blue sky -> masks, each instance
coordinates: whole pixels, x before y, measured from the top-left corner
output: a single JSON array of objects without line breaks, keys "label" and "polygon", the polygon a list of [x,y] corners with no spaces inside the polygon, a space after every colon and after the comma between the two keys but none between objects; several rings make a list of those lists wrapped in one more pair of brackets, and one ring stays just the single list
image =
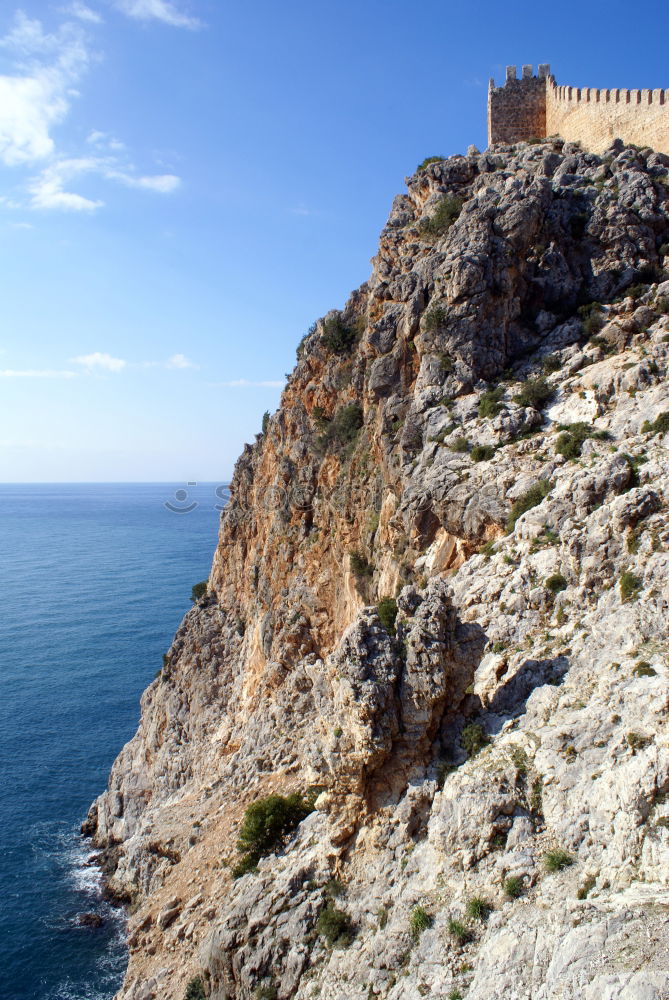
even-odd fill
[{"label": "blue sky", "polygon": [[559,82],[580,86],[667,87],[666,34],[669,18],[660,3],[636,20],[628,4],[467,3],[345,0],[329,5],[292,0],[240,4],[209,0],[75,0],[54,2],[3,3],[0,15],[0,267],[2,275],[2,332],[0,336],[0,481],[224,481],[243,445],[259,429],[263,411],[275,409],[299,339],[315,318],[343,304],[349,292],[367,278],[380,229],[405,178],[425,156],[485,147],[485,107],[488,77],[502,83],[506,63],[549,62]]}]

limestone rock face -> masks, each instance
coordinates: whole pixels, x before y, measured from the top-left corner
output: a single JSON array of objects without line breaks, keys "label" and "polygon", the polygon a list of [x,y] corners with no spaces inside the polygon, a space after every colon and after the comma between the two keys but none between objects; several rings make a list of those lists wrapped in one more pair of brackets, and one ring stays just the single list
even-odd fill
[{"label": "limestone rock face", "polygon": [[[111,892],[131,903],[128,974],[118,1000],[180,1000],[195,976],[214,1000],[475,997],[479,1000],[658,1000],[669,995],[669,685],[669,491],[669,177],[662,157],[618,144],[601,158],[559,141],[475,150],[424,166],[394,202],[368,282],[307,333],[278,411],[238,460],[205,597],[185,616],[158,679],[144,693],[139,731],[121,752],[84,828],[103,853]],[[310,790],[316,807],[254,872],[232,877],[244,809],[262,797]]]}]

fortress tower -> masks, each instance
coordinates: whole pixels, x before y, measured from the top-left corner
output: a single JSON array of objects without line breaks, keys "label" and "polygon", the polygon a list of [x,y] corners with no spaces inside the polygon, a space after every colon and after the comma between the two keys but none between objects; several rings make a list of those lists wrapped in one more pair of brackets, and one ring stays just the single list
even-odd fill
[{"label": "fortress tower", "polygon": [[578,88],[557,85],[548,64],[539,64],[537,77],[531,65],[523,65],[520,79],[515,66],[507,67],[505,85],[496,88],[493,78],[489,84],[488,107],[488,143],[511,143],[558,134],[567,141],[580,141],[584,148],[597,153],[603,152],[615,138],[669,154],[669,89],[641,90]]}]

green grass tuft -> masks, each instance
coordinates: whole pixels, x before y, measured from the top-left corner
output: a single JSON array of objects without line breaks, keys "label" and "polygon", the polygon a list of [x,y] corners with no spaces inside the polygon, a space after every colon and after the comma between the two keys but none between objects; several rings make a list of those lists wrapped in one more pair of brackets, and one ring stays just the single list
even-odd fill
[{"label": "green grass tuft", "polygon": [[557,872],[562,870],[567,867],[571,866],[574,862],[573,857],[567,852],[561,849],[554,849],[545,853],[544,858],[544,866],[548,872]]},{"label": "green grass tuft", "polygon": [[433,919],[429,913],[422,906],[417,905],[412,910],[410,918],[410,928],[413,939],[417,941],[422,933],[432,925]]}]

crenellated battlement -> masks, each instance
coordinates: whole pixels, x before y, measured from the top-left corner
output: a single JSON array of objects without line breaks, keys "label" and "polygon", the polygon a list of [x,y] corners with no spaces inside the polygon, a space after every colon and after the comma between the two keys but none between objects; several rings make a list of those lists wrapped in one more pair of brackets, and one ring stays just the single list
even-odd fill
[{"label": "crenellated battlement", "polygon": [[536,77],[532,65],[523,65],[520,78],[516,66],[507,66],[505,83],[498,88],[492,78],[489,84],[488,113],[488,142],[510,143],[557,134],[570,141],[580,141],[585,148],[599,153],[607,148],[615,138],[669,152],[669,89],[622,89],[582,88],[557,84],[548,64],[539,64]]},{"label": "crenellated battlement", "polygon": [[548,82],[547,92],[553,101],[557,102],[578,104],[579,102],[609,104],[648,105],[656,104],[661,105],[669,104],[669,89],[614,89],[580,88],[565,86],[558,86],[552,76]]}]

